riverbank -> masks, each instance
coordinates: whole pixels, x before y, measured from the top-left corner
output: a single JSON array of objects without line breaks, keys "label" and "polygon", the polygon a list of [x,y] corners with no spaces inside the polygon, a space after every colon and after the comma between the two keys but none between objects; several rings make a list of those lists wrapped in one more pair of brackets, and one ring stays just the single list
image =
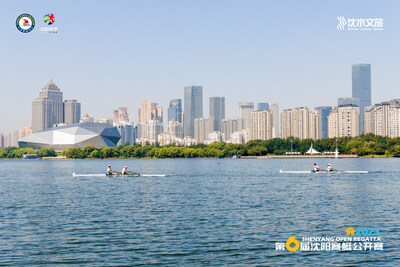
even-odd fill
[{"label": "riverbank", "polygon": [[[244,156],[241,158],[250,158],[263,159],[267,158],[270,159],[277,158],[282,159],[289,158],[287,159],[293,158],[297,159],[304,158],[336,158],[336,156],[331,154],[329,155],[325,155],[321,154],[323,155],[275,155],[255,156]],[[338,158],[359,158],[359,156],[355,154],[341,154],[343,155],[339,155]]]}]

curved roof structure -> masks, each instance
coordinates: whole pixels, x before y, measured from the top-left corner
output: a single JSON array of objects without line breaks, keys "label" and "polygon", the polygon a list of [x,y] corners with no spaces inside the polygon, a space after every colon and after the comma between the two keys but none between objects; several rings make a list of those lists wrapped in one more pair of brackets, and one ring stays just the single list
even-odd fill
[{"label": "curved roof structure", "polygon": [[116,146],[120,138],[120,135],[116,127],[102,123],[86,122],[84,123],[72,124],[64,126],[47,129],[43,131],[34,133],[18,141],[20,147],[29,147],[35,149],[40,149],[45,147],[54,149],[57,151],[61,151],[73,147],[77,147],[82,148],[89,145],[95,146],[96,148],[100,148]]}]

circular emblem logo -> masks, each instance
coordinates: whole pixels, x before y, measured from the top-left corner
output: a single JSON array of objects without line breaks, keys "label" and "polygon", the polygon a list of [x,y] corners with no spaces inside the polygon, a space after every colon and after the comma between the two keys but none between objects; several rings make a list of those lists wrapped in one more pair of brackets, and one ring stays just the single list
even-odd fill
[{"label": "circular emblem logo", "polygon": [[35,25],[35,21],[33,17],[29,14],[24,13],[26,14],[21,14],[21,15],[17,17],[16,24],[17,29],[23,33],[28,33],[32,31],[34,29]]},{"label": "circular emblem logo", "polygon": [[54,14],[50,13],[49,13],[45,15],[44,16],[44,22],[49,25],[51,25],[55,22],[55,18]]}]

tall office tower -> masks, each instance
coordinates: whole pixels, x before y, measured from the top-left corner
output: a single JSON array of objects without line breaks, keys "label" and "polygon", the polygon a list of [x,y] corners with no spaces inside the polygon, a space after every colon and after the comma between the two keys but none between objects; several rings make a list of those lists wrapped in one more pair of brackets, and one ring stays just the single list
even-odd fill
[{"label": "tall office tower", "polygon": [[335,107],[331,112],[328,118],[328,138],[341,137],[354,137],[358,136],[360,132],[359,127],[360,126],[359,121],[360,111],[359,107],[350,105],[346,106]]},{"label": "tall office tower", "polygon": [[359,98],[347,97],[340,97],[342,98],[338,98],[338,106],[346,106],[350,105],[353,106],[360,107],[360,100]]},{"label": "tall office tower", "polygon": [[301,108],[290,109],[282,111],[281,118],[282,138],[286,138],[293,137],[301,139],[320,139],[320,116],[318,112],[314,110],[310,110],[305,107],[299,107]]},{"label": "tall office tower", "polygon": [[69,124],[79,123],[79,122],[81,118],[81,104],[75,100],[66,100],[64,103],[64,120],[63,118],[64,123]]},{"label": "tall office tower", "polygon": [[208,138],[209,133],[212,133],[213,131],[214,120],[211,116],[206,118],[196,118],[194,121],[194,138],[198,144],[204,144],[204,143]]},{"label": "tall office tower", "polygon": [[231,137],[233,133],[243,130],[243,119],[241,118],[226,118],[228,119],[223,119],[221,122],[221,132],[224,136],[226,142],[227,141],[231,140]]},{"label": "tall office tower", "polygon": [[400,100],[391,100],[374,105],[366,108],[364,116],[364,133],[371,133],[382,136],[387,136],[393,138],[400,137]]},{"label": "tall office tower", "polygon": [[4,148],[5,147],[4,144],[4,134],[2,133],[0,133],[0,148]]},{"label": "tall office tower", "polygon": [[364,128],[363,123],[364,109],[369,106],[371,106],[371,64],[357,64],[352,66],[352,97],[360,99],[360,133],[363,133]]},{"label": "tall office tower", "polygon": [[159,106],[158,107],[158,103],[151,103],[151,120],[156,120],[160,122],[163,122],[163,108]]},{"label": "tall office tower", "polygon": [[269,110],[262,110],[260,111],[256,111],[251,113],[252,122],[250,130],[249,139],[252,140],[267,140],[272,139],[272,112]]},{"label": "tall office tower", "polygon": [[203,101],[202,86],[186,86],[184,89],[184,119],[183,117],[184,123],[184,136],[194,137],[194,119],[203,117]]},{"label": "tall office tower", "polygon": [[140,101],[139,118],[139,123],[145,123],[150,121],[151,119],[151,101],[148,99],[143,99]]},{"label": "tall office tower", "polygon": [[146,122],[148,138],[150,143],[150,144],[154,144],[158,142],[158,135],[164,132],[163,124],[160,121],[156,120],[150,120],[147,124]]},{"label": "tall office tower", "polygon": [[269,108],[269,103],[257,103],[257,111],[268,110]]},{"label": "tall office tower", "polygon": [[275,103],[268,103],[269,109],[272,113],[272,138],[279,138],[280,136],[279,132],[280,130],[279,120],[280,118],[279,108],[279,104]]},{"label": "tall office tower", "polygon": [[254,110],[254,103],[250,102],[240,102],[239,105],[239,118],[243,118],[243,128],[246,129],[250,128],[251,126],[251,112],[255,111]]},{"label": "tall office tower", "polygon": [[182,123],[182,115],[183,117],[182,108],[182,100],[180,99],[172,99],[174,100],[170,100],[169,104],[168,113],[168,121],[176,121],[180,123]]},{"label": "tall office tower", "polygon": [[225,97],[210,97],[209,101],[209,116],[213,118],[214,120],[213,125],[214,123],[214,131],[221,131],[221,122],[225,117]]},{"label": "tall office tower", "polygon": [[53,125],[53,114],[52,110],[53,106],[53,103],[52,99],[41,97],[37,98],[32,101],[32,133],[33,133],[47,129],[52,127]]},{"label": "tall office tower", "polygon": [[183,138],[183,124],[178,122],[179,121],[174,120],[170,120],[168,123],[168,133],[177,138]]},{"label": "tall office tower", "polygon": [[118,110],[114,110],[113,113],[113,123],[116,124],[120,122],[129,122],[129,115],[127,111],[127,107],[119,107]]},{"label": "tall office tower", "polygon": [[119,122],[116,127],[117,127],[119,134],[120,132],[121,137],[117,145],[132,145],[136,144],[137,132],[137,126],[128,122]]},{"label": "tall office tower", "polygon": [[113,110],[113,122],[114,124],[118,123],[119,119],[119,114],[118,110]]},{"label": "tall office tower", "polygon": [[328,136],[328,117],[332,109],[332,107],[328,106],[323,106],[319,107],[316,107],[315,110],[317,110],[320,116],[320,122],[321,134],[321,138],[327,138]]},{"label": "tall office tower", "polygon": [[49,83],[48,83],[43,87],[39,93],[39,97],[51,99],[52,101],[52,109],[51,124],[49,128],[58,123],[63,123],[63,94],[61,90],[53,83],[52,78]]}]

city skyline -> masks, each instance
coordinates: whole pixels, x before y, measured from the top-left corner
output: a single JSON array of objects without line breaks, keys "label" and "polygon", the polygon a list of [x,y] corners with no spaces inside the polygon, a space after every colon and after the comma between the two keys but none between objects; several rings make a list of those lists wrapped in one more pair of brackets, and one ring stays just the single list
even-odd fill
[{"label": "city skyline", "polygon": [[[9,132],[29,124],[30,119],[25,116],[30,110],[27,104],[33,99],[38,89],[51,77],[63,88],[66,99],[77,98],[82,104],[82,114],[87,113],[96,118],[110,117],[109,112],[105,107],[129,107],[131,120],[137,121],[138,99],[148,98],[166,108],[170,99],[182,98],[181,88],[188,84],[198,84],[204,87],[204,99],[218,95],[226,97],[226,117],[234,117],[237,112],[236,104],[242,101],[251,102],[278,102],[281,109],[299,106],[333,106],[339,96],[351,96],[351,64],[368,63],[373,65],[372,99],[374,103],[396,98],[400,79],[396,73],[399,56],[397,49],[400,37],[400,19],[397,14],[399,2],[346,1],[324,2],[307,1],[300,3],[283,1],[277,2],[256,0],[249,3],[245,1],[212,1],[192,2],[172,1],[168,3],[149,1],[121,1],[117,3],[97,2],[95,13],[90,2],[80,3],[79,10],[85,13],[87,20],[96,20],[97,24],[89,29],[76,20],[76,6],[46,1],[5,3],[1,11],[2,35],[7,42],[0,43],[3,63],[0,72],[4,77],[0,79],[1,97],[10,100],[0,106],[0,131]],[[384,31],[337,31],[337,16],[370,18],[379,17],[384,18]],[[23,34],[15,28],[15,18],[23,12],[27,12],[37,19],[37,26],[31,33]],[[58,34],[43,34],[39,30],[43,23],[40,18],[50,10],[55,16],[55,24],[58,28]],[[208,19],[192,19],[193,10],[206,14]],[[119,14],[118,27],[113,20],[112,13]],[[15,113],[12,118],[6,115],[11,112]],[[119,25],[130,25],[129,30]],[[208,101],[203,110],[209,110]]]}]

